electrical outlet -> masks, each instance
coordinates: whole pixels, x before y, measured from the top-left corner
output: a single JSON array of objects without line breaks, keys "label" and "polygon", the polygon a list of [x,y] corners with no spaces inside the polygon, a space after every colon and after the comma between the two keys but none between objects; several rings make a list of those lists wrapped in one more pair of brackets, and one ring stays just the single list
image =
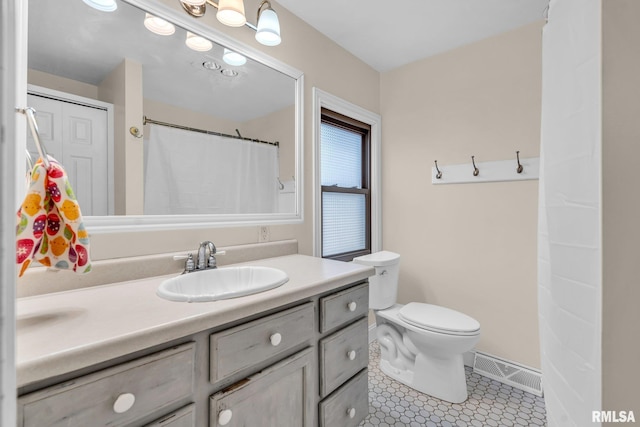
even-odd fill
[{"label": "electrical outlet", "polygon": [[259,229],[258,242],[268,242],[270,239],[270,232],[269,227],[265,226],[260,226]]}]

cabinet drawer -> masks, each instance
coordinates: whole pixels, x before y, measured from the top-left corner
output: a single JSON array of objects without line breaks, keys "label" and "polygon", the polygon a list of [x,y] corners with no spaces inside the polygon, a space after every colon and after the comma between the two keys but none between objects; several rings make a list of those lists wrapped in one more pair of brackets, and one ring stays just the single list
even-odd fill
[{"label": "cabinet drawer", "polygon": [[326,396],[355,374],[368,365],[368,323],[367,318],[363,318],[353,324],[330,335],[320,341],[320,393],[322,397]]},{"label": "cabinet drawer", "polygon": [[260,363],[274,356],[281,354],[307,341],[313,336],[314,312],[313,303],[308,303],[248,323],[210,335],[210,380],[213,384],[228,376]]},{"label": "cabinet drawer", "polygon": [[195,427],[195,405],[191,404],[159,419],[150,424],[149,424],[144,427]]},{"label": "cabinet drawer", "polygon": [[228,387],[210,397],[210,427],[224,426],[231,427],[312,427],[316,418],[314,408],[315,386],[315,356],[310,347],[286,359]]},{"label": "cabinet drawer", "polygon": [[367,416],[369,411],[368,398],[368,377],[367,370],[364,369],[340,388],[320,403],[320,427],[333,427],[337,426],[346,427],[353,427],[358,426],[363,419]]},{"label": "cabinet drawer", "polygon": [[325,297],[320,299],[320,332],[324,333],[336,327],[349,322],[367,314],[368,310],[368,283],[359,285]]},{"label": "cabinet drawer", "polygon": [[119,426],[127,424],[192,394],[194,379],[194,365],[195,343],[189,343],[88,375],[20,397],[18,403],[21,421],[19,425],[25,427],[53,427]]}]

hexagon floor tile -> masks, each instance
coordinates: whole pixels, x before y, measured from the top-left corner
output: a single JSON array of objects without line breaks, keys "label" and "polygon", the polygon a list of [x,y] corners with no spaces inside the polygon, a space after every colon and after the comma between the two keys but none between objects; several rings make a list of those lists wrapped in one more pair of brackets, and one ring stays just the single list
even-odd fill
[{"label": "hexagon floor tile", "polygon": [[460,405],[444,401],[421,393],[384,375],[379,368],[380,348],[375,340],[369,347],[370,355],[368,376],[369,384],[369,414],[359,427],[478,427],[546,426],[546,413],[544,399],[496,381],[473,372],[471,368],[465,367],[469,399]]}]

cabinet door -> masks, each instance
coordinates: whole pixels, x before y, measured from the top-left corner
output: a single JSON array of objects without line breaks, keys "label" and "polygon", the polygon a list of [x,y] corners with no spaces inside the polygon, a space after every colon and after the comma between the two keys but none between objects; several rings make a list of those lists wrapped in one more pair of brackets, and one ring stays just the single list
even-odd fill
[{"label": "cabinet door", "polygon": [[314,405],[315,376],[313,371],[314,361],[312,348],[308,348],[284,360],[217,393],[210,398],[210,427],[220,426],[235,427],[241,426],[280,427],[311,427],[315,418]]}]

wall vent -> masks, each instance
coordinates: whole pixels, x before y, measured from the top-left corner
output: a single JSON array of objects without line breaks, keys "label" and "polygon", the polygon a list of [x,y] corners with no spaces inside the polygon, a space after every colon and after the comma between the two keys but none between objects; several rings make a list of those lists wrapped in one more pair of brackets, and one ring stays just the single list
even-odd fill
[{"label": "wall vent", "polygon": [[542,384],[542,374],[538,371],[486,354],[476,352],[473,367],[473,371],[481,375],[491,378],[519,389],[533,394],[542,397],[543,393]]}]

